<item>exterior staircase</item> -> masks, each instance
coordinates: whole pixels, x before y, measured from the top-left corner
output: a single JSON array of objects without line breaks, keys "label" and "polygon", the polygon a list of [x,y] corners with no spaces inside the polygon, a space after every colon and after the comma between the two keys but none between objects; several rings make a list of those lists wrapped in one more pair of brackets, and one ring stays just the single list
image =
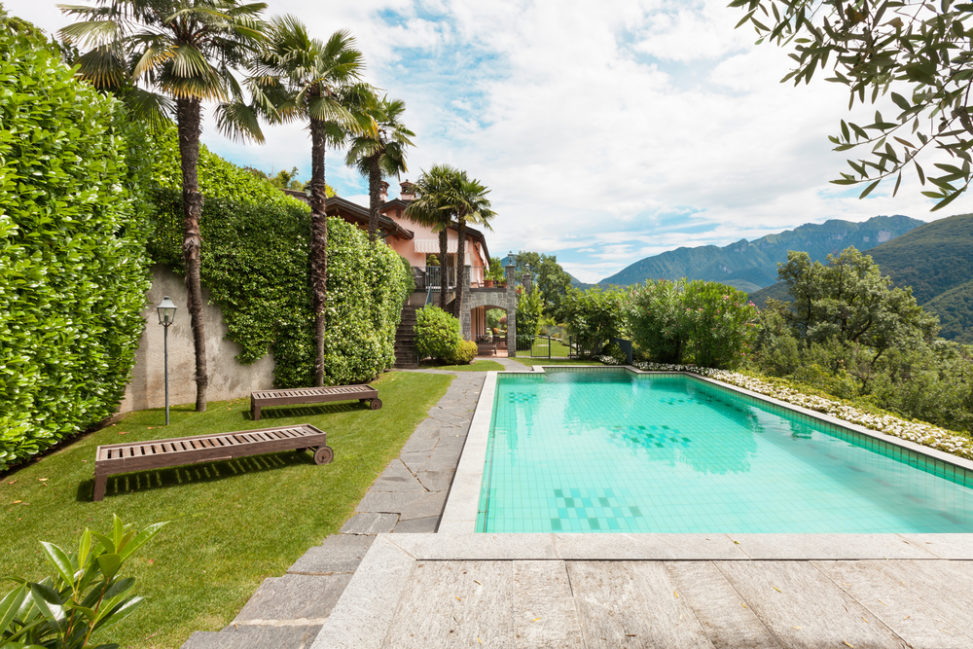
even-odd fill
[{"label": "exterior staircase", "polygon": [[401,314],[401,320],[396,333],[394,349],[395,355],[395,367],[404,368],[413,368],[418,366],[418,353],[416,349],[414,327],[416,323],[416,307],[407,303],[403,307]]}]

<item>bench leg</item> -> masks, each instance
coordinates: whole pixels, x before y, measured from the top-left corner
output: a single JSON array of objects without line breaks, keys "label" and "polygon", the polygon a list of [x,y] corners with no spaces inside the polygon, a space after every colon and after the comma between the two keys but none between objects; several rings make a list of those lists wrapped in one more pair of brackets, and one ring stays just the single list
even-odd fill
[{"label": "bench leg", "polygon": [[105,495],[107,475],[97,475],[96,473],[94,483],[93,501],[101,501]]},{"label": "bench leg", "polygon": [[379,398],[375,398],[370,400],[370,409],[372,410],[376,410],[381,408],[382,406],[382,402]]},{"label": "bench leg", "polygon": [[259,420],[261,415],[261,407],[252,402],[251,407],[251,412],[253,420]]}]

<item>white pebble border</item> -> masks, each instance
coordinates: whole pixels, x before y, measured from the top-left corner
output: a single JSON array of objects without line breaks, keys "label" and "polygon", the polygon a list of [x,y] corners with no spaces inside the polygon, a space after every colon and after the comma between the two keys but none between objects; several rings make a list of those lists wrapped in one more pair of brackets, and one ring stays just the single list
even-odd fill
[{"label": "white pebble border", "polygon": [[[735,372],[691,365],[664,364],[648,362],[635,362],[634,366],[644,371],[668,371],[693,373],[731,384],[796,405],[813,410],[887,434],[973,460],[973,441],[957,433],[926,423],[906,420],[889,414],[878,415],[866,413],[851,406],[826,398],[805,394],[793,388],[778,386],[771,383]],[[610,364],[619,364],[613,358],[605,357],[611,360]],[[604,362],[603,357],[596,357]]]}]

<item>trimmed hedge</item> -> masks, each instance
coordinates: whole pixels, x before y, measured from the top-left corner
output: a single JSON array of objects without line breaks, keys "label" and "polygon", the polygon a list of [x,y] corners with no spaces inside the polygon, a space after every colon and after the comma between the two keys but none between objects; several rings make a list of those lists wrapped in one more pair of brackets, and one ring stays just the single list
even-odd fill
[{"label": "trimmed hedge", "polygon": [[[235,166],[201,147],[199,167],[200,185],[205,198],[200,227],[203,240],[201,273],[203,284],[222,311],[230,339],[242,345],[238,361],[249,364],[271,352],[275,359],[275,385],[280,388],[312,385],[314,353],[309,277],[309,206],[286,195],[269,182]],[[407,273],[400,256],[385,245],[371,245],[364,232],[340,219],[328,218],[328,296],[325,343],[326,384],[365,382],[394,363],[394,339],[403,303],[413,286],[411,267]],[[150,248],[155,258],[182,272],[182,225],[179,159],[174,131],[152,138],[154,193],[153,231]]]},{"label": "trimmed hedge", "polygon": [[123,394],[144,322],[140,314],[148,284],[144,234],[126,187],[133,182],[126,160],[127,144],[119,104],[78,80],[41,34],[22,21],[0,14],[0,348],[0,470],[39,452],[111,415]]}]

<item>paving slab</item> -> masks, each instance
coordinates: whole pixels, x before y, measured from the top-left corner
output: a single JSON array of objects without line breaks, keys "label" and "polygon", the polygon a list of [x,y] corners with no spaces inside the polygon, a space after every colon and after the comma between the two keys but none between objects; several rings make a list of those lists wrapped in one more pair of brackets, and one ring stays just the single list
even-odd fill
[{"label": "paving slab", "polygon": [[350,573],[339,573],[328,575],[287,574],[281,577],[267,578],[238,614],[231,624],[266,624],[272,621],[286,621],[306,620],[308,624],[322,624],[352,577]]},{"label": "paving slab", "polygon": [[398,515],[393,513],[360,513],[355,515],[344,524],[340,531],[343,534],[375,535],[375,534],[391,532],[398,521]]},{"label": "paving slab", "polygon": [[309,649],[320,629],[320,625],[286,625],[284,626],[250,626],[218,632],[196,632],[182,645],[182,649]]},{"label": "paving slab", "polygon": [[704,649],[712,647],[705,630],[684,598],[680,596],[661,562],[567,562],[567,570],[578,609],[586,647],[590,649],[614,649],[620,647],[654,647],[670,649]]},{"label": "paving slab", "polygon": [[765,626],[786,646],[795,649],[819,649],[823,647],[850,647],[874,649],[907,649],[906,643],[878,618],[808,561],[728,561],[715,564]]},{"label": "paving slab", "polygon": [[328,537],[321,545],[311,548],[288,569],[289,573],[320,575],[341,572],[353,572],[367,552],[375,537],[352,534],[339,534]]},{"label": "paving slab", "polygon": [[[973,632],[968,625],[957,623],[957,612],[964,616],[969,613],[968,602],[957,602],[962,610],[956,610],[955,595],[944,600],[935,584],[916,579],[911,574],[915,566],[908,566],[909,575],[902,574],[900,562],[870,561],[849,562],[816,562],[815,565],[837,584],[913,647],[926,648],[973,647]],[[936,583],[945,582],[941,574]]]},{"label": "paving slab", "polygon": [[780,642],[745,603],[739,594],[711,561],[696,562],[674,561],[663,564],[677,596],[685,599],[695,615],[709,641],[715,649],[785,649]]},{"label": "paving slab", "polygon": [[448,492],[455,472],[455,467],[436,470],[427,470],[419,472],[416,477],[421,485],[430,492]]},{"label": "paving slab", "polygon": [[380,535],[362,562],[312,645],[313,649],[379,649],[386,646],[384,642],[393,616],[399,601],[413,574],[415,565],[414,558],[389,541],[390,535]]},{"label": "paving slab", "polygon": [[733,534],[729,536],[749,558],[762,560],[865,559],[896,559],[935,558],[927,549],[897,534]]},{"label": "paving slab", "polygon": [[399,521],[391,531],[398,534],[409,533],[434,533],[437,529],[440,517],[436,515],[428,517],[408,519]]},{"label": "paving slab", "polygon": [[973,534],[948,533],[940,534],[906,534],[900,535],[909,542],[920,547],[937,557],[945,559],[973,559]]},{"label": "paving slab", "polygon": [[583,647],[577,615],[563,562],[480,561],[476,562],[419,562],[389,628],[386,644],[404,649],[449,648],[486,646],[503,647],[543,647],[573,649]]}]

